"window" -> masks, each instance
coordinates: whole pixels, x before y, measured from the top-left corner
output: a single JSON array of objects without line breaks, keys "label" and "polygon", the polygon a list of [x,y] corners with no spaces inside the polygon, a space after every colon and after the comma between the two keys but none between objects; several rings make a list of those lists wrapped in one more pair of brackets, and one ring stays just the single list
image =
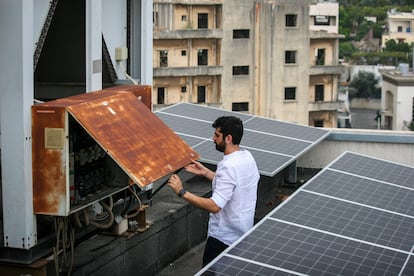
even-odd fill
[{"label": "window", "polygon": [[316,65],[325,65],[325,49],[317,49],[316,58]]},{"label": "window", "polygon": [[296,98],[296,87],[286,87],[285,90],[285,100],[295,100]]},{"label": "window", "polygon": [[414,123],[414,97],[412,100],[412,120]]},{"label": "window", "polygon": [[166,50],[162,50],[158,52],[160,52],[160,67],[167,67],[168,65],[168,51]]},{"label": "window", "polygon": [[186,15],[182,15],[181,17],[181,21],[184,22],[188,21],[187,20],[187,16]]},{"label": "window", "polygon": [[186,50],[182,50],[181,52],[181,56],[186,56],[186,52],[188,52]]},{"label": "window", "polygon": [[233,39],[238,39],[249,38],[249,30],[247,29],[235,29],[237,30],[233,30]]},{"label": "window", "polygon": [[156,12],[153,12],[153,25],[158,25],[159,19],[159,15],[158,11],[154,11]]},{"label": "window", "polygon": [[285,26],[288,27],[296,27],[297,25],[297,15],[295,14],[286,14],[286,19]]},{"label": "window", "polygon": [[328,16],[324,16],[320,15],[322,16],[315,16],[314,19],[314,25],[330,25],[330,17]]},{"label": "window", "polygon": [[199,13],[198,16],[198,29],[207,29],[208,27],[208,14],[206,13]]},{"label": "window", "polygon": [[157,90],[157,104],[165,104],[165,88],[163,87],[159,87]]},{"label": "window", "polygon": [[200,66],[204,65],[208,65],[208,50],[206,49],[199,49],[198,52],[198,65]]},{"label": "window", "polygon": [[296,62],[296,51],[285,51],[285,64],[295,64]]},{"label": "window", "polygon": [[187,91],[186,88],[186,86],[182,86],[181,88],[181,92],[184,93]]},{"label": "window", "polygon": [[314,123],[314,127],[324,127],[324,121],[322,120],[315,120]]},{"label": "window", "polygon": [[232,74],[235,75],[248,75],[249,73],[249,66],[233,66],[233,70]]},{"label": "window", "polygon": [[247,102],[235,102],[237,103],[232,103],[232,111],[236,111],[241,112],[245,111],[246,113],[249,109],[249,103]]},{"label": "window", "polygon": [[206,87],[204,86],[198,86],[197,89],[197,103],[205,103],[206,101]]},{"label": "window", "polygon": [[324,85],[315,85],[315,101],[324,101]]},{"label": "window", "polygon": [[403,27],[402,26],[398,26],[397,29],[398,32],[403,32]]}]

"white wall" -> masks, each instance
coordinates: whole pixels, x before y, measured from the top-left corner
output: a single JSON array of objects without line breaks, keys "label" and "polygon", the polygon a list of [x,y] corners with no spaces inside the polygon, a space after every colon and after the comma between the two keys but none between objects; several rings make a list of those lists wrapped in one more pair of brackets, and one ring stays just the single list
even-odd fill
[{"label": "white wall", "polygon": [[[127,23],[126,10],[127,6],[126,0],[102,0],[102,29],[103,35],[105,39],[106,44],[119,79],[126,79],[126,78],[120,65],[116,62],[115,57],[115,48],[120,47],[127,47]],[[126,63],[124,60],[121,65],[126,69]]]},{"label": "white wall", "polygon": [[[340,140],[330,140],[329,138],[323,141],[298,159],[297,164],[298,167],[311,168],[323,168],[344,152],[347,151],[368,155],[377,158],[410,166],[414,166],[414,132],[402,132],[378,130],[366,130],[342,129],[340,130],[334,130],[333,133],[342,133],[351,135],[347,137],[348,141]],[[399,139],[403,139],[404,135],[408,137],[408,141],[411,136],[411,142],[398,142]],[[352,136],[356,138],[356,141],[352,141]],[[359,136],[361,139],[357,140]]]},{"label": "white wall", "polygon": [[413,114],[413,105],[414,91],[413,87],[405,87],[399,86],[395,105],[394,113],[395,119],[395,125],[394,130],[409,130],[406,125],[411,122]]}]

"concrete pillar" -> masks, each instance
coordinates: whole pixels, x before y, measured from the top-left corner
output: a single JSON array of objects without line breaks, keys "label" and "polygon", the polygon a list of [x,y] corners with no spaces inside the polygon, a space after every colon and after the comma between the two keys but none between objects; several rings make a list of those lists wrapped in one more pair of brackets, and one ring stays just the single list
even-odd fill
[{"label": "concrete pillar", "polygon": [[1,0],[0,5],[0,34],[2,38],[0,42],[0,88],[0,110],[2,189],[4,240],[4,246],[13,248],[28,249],[32,247],[37,243],[36,218],[33,212],[32,182],[31,109],[33,102],[34,89],[33,64],[33,22],[34,0]]},{"label": "concrete pillar", "polygon": [[85,1],[86,19],[86,31],[85,29],[86,37],[86,83],[86,92],[89,92],[102,89],[102,20],[102,0],[89,0]]}]

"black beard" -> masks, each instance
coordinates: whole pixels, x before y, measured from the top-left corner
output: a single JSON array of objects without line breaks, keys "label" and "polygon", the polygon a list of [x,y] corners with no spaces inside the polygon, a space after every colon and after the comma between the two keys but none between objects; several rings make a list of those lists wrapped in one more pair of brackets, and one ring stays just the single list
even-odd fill
[{"label": "black beard", "polygon": [[224,143],[220,143],[222,144],[216,144],[215,147],[216,145],[216,150],[220,152],[224,152],[225,150],[226,144]]}]

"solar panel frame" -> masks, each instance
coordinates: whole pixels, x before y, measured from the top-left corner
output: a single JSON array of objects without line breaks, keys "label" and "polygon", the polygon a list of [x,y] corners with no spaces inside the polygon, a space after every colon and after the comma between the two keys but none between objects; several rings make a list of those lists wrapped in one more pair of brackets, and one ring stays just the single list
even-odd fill
[{"label": "solar panel frame", "polygon": [[215,165],[222,159],[222,154],[215,151],[215,147],[212,141],[213,130],[211,125],[219,116],[234,116],[238,117],[243,121],[244,127],[244,134],[240,145],[242,149],[249,150],[252,154],[256,161],[260,174],[272,177],[291,164],[298,158],[328,136],[330,131],[325,129],[317,128],[269,119],[238,112],[228,111],[216,108],[200,105],[188,103],[179,103],[156,111],[155,114],[195,150],[201,155],[199,161]]},{"label": "solar panel frame", "polygon": [[[414,275],[414,228],[413,203],[406,206],[409,210],[404,211],[402,205],[407,204],[414,189],[408,187],[405,175],[412,175],[414,168],[352,152],[345,152],[301,187],[292,195],[278,206],[248,232],[208,265],[197,273],[197,275],[233,275],[243,274],[248,262],[258,266],[269,267],[276,271],[281,270],[292,275]],[[386,194],[378,203],[371,198],[365,199],[371,195],[366,191],[360,195],[356,194],[357,189],[347,194],[347,184],[355,183],[355,179],[363,180],[356,183],[362,191],[366,183],[379,186],[381,190],[374,190]],[[364,167],[385,170],[390,167],[398,181],[391,179],[383,174],[377,175],[359,169],[362,162]],[[398,202],[404,192],[408,194],[404,199],[403,204],[397,208],[392,208],[394,203]],[[226,268],[226,263],[233,263],[232,274],[228,274],[220,268]],[[245,262],[242,267],[233,267],[239,262],[232,262],[233,259]],[[333,177],[351,178],[349,180],[336,182]]]}]

